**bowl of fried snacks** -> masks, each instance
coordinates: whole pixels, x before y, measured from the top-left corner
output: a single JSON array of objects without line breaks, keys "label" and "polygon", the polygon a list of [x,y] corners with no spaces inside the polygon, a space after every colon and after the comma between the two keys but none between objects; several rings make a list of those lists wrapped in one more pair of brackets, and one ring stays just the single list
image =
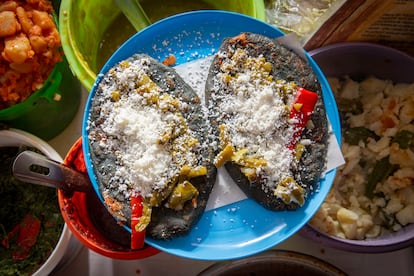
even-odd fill
[{"label": "bowl of fried snacks", "polygon": [[40,0],[34,1],[19,1],[6,1],[0,4],[0,72],[1,76],[0,85],[0,120],[12,127],[28,131],[43,139],[48,140],[60,133],[71,121],[78,109],[80,98],[80,84],[71,73],[67,62],[63,54],[60,36],[58,29],[56,16],[51,1]]}]

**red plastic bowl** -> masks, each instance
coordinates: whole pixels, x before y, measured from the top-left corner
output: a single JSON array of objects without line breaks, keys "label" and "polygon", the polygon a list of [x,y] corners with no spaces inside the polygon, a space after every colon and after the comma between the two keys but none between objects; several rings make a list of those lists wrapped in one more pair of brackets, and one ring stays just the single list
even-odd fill
[{"label": "red plastic bowl", "polygon": [[[159,250],[145,244],[144,248],[137,250],[130,250],[130,233],[120,226],[116,222],[101,203],[96,194],[92,193],[72,192],[66,192],[59,189],[58,194],[59,203],[62,215],[67,225],[77,239],[88,248],[101,255],[115,259],[130,260],[140,259],[152,256],[160,252]],[[64,161],[66,165],[86,174],[82,146],[82,140],[80,137],[69,151]]]}]

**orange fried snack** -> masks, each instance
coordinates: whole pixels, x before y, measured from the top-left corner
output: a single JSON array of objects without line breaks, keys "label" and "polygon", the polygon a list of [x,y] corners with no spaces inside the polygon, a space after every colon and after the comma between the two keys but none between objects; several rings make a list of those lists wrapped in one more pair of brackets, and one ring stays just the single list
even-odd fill
[{"label": "orange fried snack", "polygon": [[0,110],[6,108],[23,101],[34,92],[42,87],[53,68],[56,63],[62,60],[61,42],[57,27],[52,16],[53,8],[50,1],[42,0],[28,0],[24,1],[16,0],[11,0],[0,3]]}]

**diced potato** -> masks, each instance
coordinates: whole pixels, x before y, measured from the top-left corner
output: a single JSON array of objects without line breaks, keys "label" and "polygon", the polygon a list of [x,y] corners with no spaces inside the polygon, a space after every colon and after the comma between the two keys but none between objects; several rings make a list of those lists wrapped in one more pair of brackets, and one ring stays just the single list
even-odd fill
[{"label": "diced potato", "polygon": [[374,77],[368,77],[360,83],[361,91],[362,89],[363,93],[375,94],[382,93],[389,83],[389,81],[382,80]]},{"label": "diced potato", "polygon": [[342,86],[342,88],[339,95],[341,98],[348,99],[354,99],[359,97],[359,83],[352,80],[353,79],[347,78],[344,82]]},{"label": "diced potato", "polygon": [[388,202],[388,203],[384,209],[386,213],[392,214],[397,212],[403,208],[405,206],[403,206],[398,198],[394,196]]},{"label": "diced potato", "polygon": [[[414,100],[410,99],[411,100],[406,101],[404,105],[401,107],[399,115],[400,119],[402,124],[408,124],[414,120]],[[414,94],[414,91],[413,92]]]},{"label": "diced potato", "polygon": [[355,223],[358,219],[358,214],[348,209],[344,208],[340,208],[337,213],[337,216],[338,220],[342,223]]},{"label": "diced potato", "polygon": [[[368,138],[367,142],[356,145],[342,144],[342,150],[346,164],[340,167],[335,179],[333,187],[325,201],[314,217],[310,222],[313,226],[334,236],[350,239],[358,239],[375,238],[384,233],[397,231],[409,223],[414,223],[414,153],[411,142],[405,142],[409,144],[401,149],[398,141],[393,141],[394,137],[403,130],[414,133],[414,83],[408,84],[394,83],[390,80],[382,80],[371,76],[358,84],[345,75],[345,80],[337,78],[329,78],[331,87],[338,99],[345,98],[351,98],[356,95],[361,99],[363,111],[357,114],[345,113],[343,117],[345,125],[352,127],[365,127],[375,132],[379,139]],[[396,165],[375,185],[373,197],[366,195],[366,184],[376,160],[382,159],[388,157],[391,165]],[[339,222],[340,227],[336,229],[332,226]]]},{"label": "diced potato", "polygon": [[349,239],[356,239],[357,235],[357,225],[352,223],[341,223],[340,226],[344,233],[346,238]]},{"label": "diced potato", "polygon": [[396,216],[397,220],[402,224],[400,225],[406,225],[410,223],[414,223],[414,204],[410,204],[408,205],[397,213],[396,212]]}]

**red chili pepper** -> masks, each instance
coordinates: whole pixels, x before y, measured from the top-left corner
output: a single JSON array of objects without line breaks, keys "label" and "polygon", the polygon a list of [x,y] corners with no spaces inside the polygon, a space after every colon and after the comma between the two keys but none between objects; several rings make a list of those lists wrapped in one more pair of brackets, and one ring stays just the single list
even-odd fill
[{"label": "red chili pepper", "polygon": [[315,107],[318,98],[318,94],[314,92],[307,90],[303,88],[298,88],[296,98],[293,103],[290,113],[290,118],[295,119],[294,127],[294,131],[293,137],[291,141],[288,145],[288,148],[292,150],[294,149],[301,136],[302,133]]},{"label": "red chili pepper", "polygon": [[25,259],[28,255],[32,247],[36,244],[38,235],[39,235],[41,226],[41,220],[31,215],[27,214],[19,224],[14,227],[12,231],[8,235],[9,239],[18,233],[17,244],[20,247],[15,251],[13,253],[13,259],[17,260],[21,260]]},{"label": "red chili pepper", "polygon": [[143,214],[143,200],[141,196],[133,196],[130,198],[131,212],[131,249],[140,249],[144,247],[145,231],[145,230],[141,231],[137,231],[136,227],[139,222]]}]

